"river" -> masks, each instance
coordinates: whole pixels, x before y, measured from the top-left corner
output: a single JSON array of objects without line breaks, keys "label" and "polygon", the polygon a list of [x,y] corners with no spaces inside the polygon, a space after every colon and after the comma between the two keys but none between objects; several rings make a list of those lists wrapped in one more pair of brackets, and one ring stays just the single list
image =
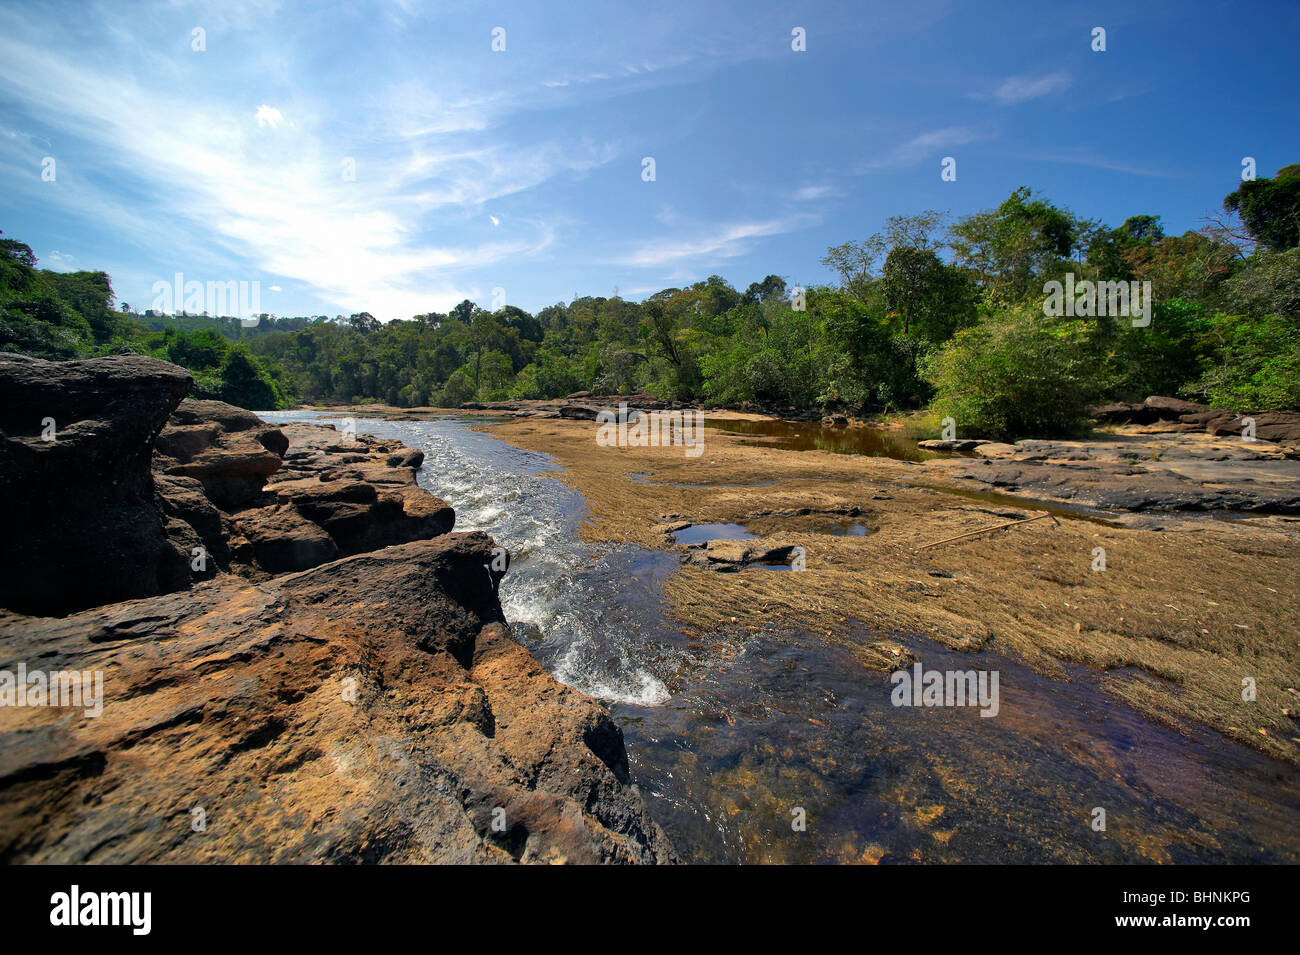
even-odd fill
[{"label": "river", "polygon": [[[1141,679],[1132,673],[1107,676],[1077,666],[1066,680],[1052,680],[1000,655],[955,653],[916,634],[874,633],[868,621],[848,625],[868,638],[900,641],[933,670],[997,669],[1000,676],[1000,710],[992,719],[969,707],[901,707],[893,705],[889,675],[866,668],[842,645],[805,632],[684,633],[663,612],[659,586],[679,565],[673,552],[584,544],[576,533],[587,512],[581,496],[551,476],[556,461],[472,429],[492,419],[453,416],[412,422],[356,418],[356,430],[423,449],[426,456],[418,483],[456,508],[456,530],[484,530],[512,552],[512,566],[501,587],[501,602],[516,636],[559,681],[605,701],[624,731],[634,781],[685,860],[696,862],[1300,862],[1300,771],[1197,726],[1175,729],[1155,723],[1104,691],[1105,679]],[[338,420],[315,412],[261,412],[267,421]]]}]

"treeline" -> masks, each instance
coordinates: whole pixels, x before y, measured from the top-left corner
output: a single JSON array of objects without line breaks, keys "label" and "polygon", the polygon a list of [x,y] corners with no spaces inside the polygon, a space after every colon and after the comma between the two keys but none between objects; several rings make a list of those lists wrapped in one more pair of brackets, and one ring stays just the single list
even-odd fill
[{"label": "treeline", "polygon": [[[365,312],[342,318],[263,319],[254,330],[223,319],[136,317],[112,310],[112,290],[104,273],[60,274],[36,270],[29,248],[9,241],[0,265],[0,347],[57,357],[128,350],[166,357],[195,371],[198,391],[256,409],[305,401],[454,407],[466,401],[560,397],[581,389],[610,394],[639,392],[733,408],[870,413],[924,408],[957,420],[959,434],[1008,437],[1076,433],[1094,402],[1176,394],[1235,410],[1300,408],[1300,166],[1287,166],[1274,178],[1244,182],[1224,200],[1225,216],[1197,231],[1165,236],[1158,215],[1134,215],[1115,228],[1081,218],[1022,186],[998,206],[951,222],[938,212],[890,218],[881,233],[829,249],[824,261],[839,281],[803,289],[773,274],[741,291],[717,276],[635,301],[588,296],[530,313],[512,306],[490,312],[467,300],[450,310],[382,324]],[[1074,286],[1083,281],[1149,282],[1154,306],[1145,326],[1124,315],[1044,315],[1045,285],[1069,277]]]},{"label": "treeline", "polygon": [[127,312],[114,309],[115,296],[107,273],[86,271],[67,273],[38,269],[36,258],[29,246],[10,238],[0,237],[0,351],[18,352],[55,361],[131,352],[162,358],[191,370],[195,375],[194,397],[220,399],[252,410],[291,407],[298,403],[297,384],[283,370],[252,355],[243,344],[236,344],[216,329],[220,320],[202,319],[205,325],[195,330],[185,330],[186,319],[150,319],[161,323],[156,331]]}]

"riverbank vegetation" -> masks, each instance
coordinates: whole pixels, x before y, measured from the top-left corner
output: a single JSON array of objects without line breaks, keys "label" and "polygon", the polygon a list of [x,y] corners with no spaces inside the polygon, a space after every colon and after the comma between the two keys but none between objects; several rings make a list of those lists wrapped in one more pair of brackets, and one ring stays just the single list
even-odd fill
[{"label": "riverbank vegetation", "polygon": [[[288,407],[302,401],[455,407],[465,401],[560,397],[581,390],[610,394],[641,392],[716,406],[777,412],[839,411],[861,414],[925,408],[955,420],[962,436],[1067,435],[1083,427],[1088,406],[1107,400],[1139,400],[1149,394],[1179,395],[1233,410],[1300,409],[1300,165],[1291,165],[1272,178],[1244,182],[1224,199],[1224,216],[1198,231],[1166,236],[1157,215],[1136,214],[1114,227],[1080,217],[1022,186],[998,206],[953,221],[937,211],[890,218],[879,233],[829,249],[824,260],[836,281],[803,289],[774,274],[739,291],[717,275],[635,301],[587,296],[529,313],[511,305],[492,312],[466,300],[449,311],[381,324],[368,314],[261,319],[254,328],[233,319],[116,308],[109,277],[101,272],[60,273],[39,269],[28,246],[0,238],[0,348],[56,359],[128,351],[163,357],[195,372],[197,394],[252,408]],[[1046,316],[1045,284],[1071,280],[1150,283],[1151,322],[1136,325],[1128,315]]]}]

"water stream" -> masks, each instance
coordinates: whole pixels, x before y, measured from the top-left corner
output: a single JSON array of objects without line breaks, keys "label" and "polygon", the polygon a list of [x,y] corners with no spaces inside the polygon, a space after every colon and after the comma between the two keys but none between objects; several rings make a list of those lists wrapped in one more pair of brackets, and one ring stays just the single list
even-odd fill
[{"label": "water stream", "polygon": [[[662,612],[660,585],[679,563],[670,552],[583,544],[576,534],[586,510],[580,495],[543,473],[556,469],[553,459],[470,429],[483,418],[451,417],[410,422],[356,419],[357,431],[399,440],[427,454],[418,482],[456,508],[458,530],[483,529],[512,551],[512,566],[501,587],[502,604],[518,638],[560,681],[606,701],[624,730],[634,780],[685,859],[700,862],[1300,862],[1300,771],[1196,726],[1177,730],[1154,723],[1104,692],[1105,680],[1143,678],[1074,668],[1067,682],[1047,678],[994,653],[960,655],[914,634],[870,633],[868,624],[841,625],[835,636],[775,630],[758,615],[727,633],[685,634]],[[996,669],[1000,675],[1000,710],[992,719],[969,707],[899,707],[892,704],[890,677],[859,662],[852,647],[882,637],[908,646],[929,670]],[[314,412],[267,412],[267,421],[332,419]],[[1106,831],[1093,828],[1097,808],[1106,810]]]}]

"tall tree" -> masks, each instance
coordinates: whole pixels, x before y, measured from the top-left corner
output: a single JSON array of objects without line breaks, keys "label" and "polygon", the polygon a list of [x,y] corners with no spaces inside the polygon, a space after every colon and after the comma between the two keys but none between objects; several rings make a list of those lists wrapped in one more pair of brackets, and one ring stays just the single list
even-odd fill
[{"label": "tall tree", "polygon": [[1243,182],[1238,189],[1224,198],[1223,205],[1226,210],[1239,213],[1244,224],[1251,234],[1270,250],[1279,251],[1300,246],[1300,164],[1293,164],[1280,169],[1274,179],[1259,179]]}]

